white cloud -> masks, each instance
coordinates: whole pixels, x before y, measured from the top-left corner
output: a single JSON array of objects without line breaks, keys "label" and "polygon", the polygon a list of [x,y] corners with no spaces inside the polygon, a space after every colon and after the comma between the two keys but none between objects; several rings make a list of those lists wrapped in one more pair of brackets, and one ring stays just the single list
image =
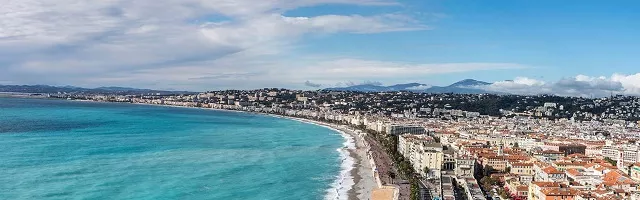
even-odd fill
[{"label": "white cloud", "polygon": [[517,84],[522,84],[530,86],[536,86],[543,85],[546,83],[543,81],[541,81],[524,77],[518,77],[512,81]]},{"label": "white cloud", "polygon": [[[139,76],[144,73],[148,73],[145,77],[156,79],[171,80],[201,77],[198,72],[209,74],[259,73],[265,70],[256,63],[274,63],[273,60],[290,56],[295,45],[304,35],[315,34],[350,33],[360,34],[424,29],[428,28],[407,16],[382,13],[368,16],[350,15],[286,16],[285,11],[324,4],[342,4],[366,6],[395,6],[397,2],[389,0],[167,0],[142,0],[134,1],[112,0],[93,1],[85,0],[6,0],[0,7],[0,56],[0,79],[13,79],[22,83],[69,84],[89,85],[104,84],[122,84],[105,80],[126,80],[126,76]],[[194,68],[199,71],[181,72],[184,68]],[[276,66],[282,69],[287,67]]]},{"label": "white cloud", "polygon": [[[548,92],[543,89],[546,84],[544,81],[542,81],[525,77],[517,77],[513,80],[499,81],[489,85],[480,86],[476,86],[476,87],[487,90],[515,94],[531,94],[534,92],[540,93],[544,93]],[[536,90],[530,90],[533,88],[539,88]]]},{"label": "white cloud", "polygon": [[525,77],[516,77],[514,80],[502,81],[494,83],[495,85],[499,85],[506,86],[506,87],[515,85],[534,86],[540,86],[545,84],[545,82],[543,81],[538,80]]},{"label": "white cloud", "polygon": [[612,75],[611,80],[613,81],[620,82],[626,93],[631,94],[636,94],[636,95],[640,94],[640,73],[636,73],[631,75],[617,74]]},{"label": "white cloud", "polygon": [[[170,83],[183,84],[183,86],[195,85],[201,85],[215,82],[215,86],[202,89],[222,89],[227,88],[250,89],[269,87],[287,87],[297,89],[308,85],[307,81],[325,86],[334,85],[346,81],[351,81],[360,83],[369,80],[389,80],[401,77],[405,79],[412,78],[416,80],[422,80],[427,76],[445,73],[467,72],[471,71],[520,68],[525,67],[516,64],[494,63],[458,63],[436,64],[408,64],[396,62],[388,62],[364,60],[320,58],[295,60],[267,59],[263,56],[251,55],[252,59],[243,60],[239,58],[248,58],[244,51],[221,59],[177,67],[158,68],[137,70],[133,72],[121,73],[92,80],[103,83],[114,82],[142,82],[146,85],[164,85]],[[159,81],[157,77],[165,74],[173,74]]]},{"label": "white cloud", "polygon": [[398,31],[416,30],[427,27],[415,24],[409,27],[411,22],[406,20],[398,20],[392,15],[388,15],[370,16],[366,17],[357,15],[346,16],[332,15],[328,15],[312,17],[288,17],[277,14],[270,14],[246,19],[239,23],[228,22],[203,24],[200,29],[200,32],[213,43],[223,46],[232,47],[238,47],[243,49],[250,48],[257,45],[263,45],[268,42],[287,39],[290,41],[302,35],[312,33],[318,34],[321,33],[327,34],[340,32],[355,33],[372,33]]},{"label": "white cloud", "polygon": [[553,82],[546,82],[539,80],[523,77],[519,77],[511,81],[501,81],[485,86],[477,86],[480,88],[492,91],[516,94],[552,94],[566,96],[572,96],[593,97],[606,96],[611,94],[640,95],[640,73],[636,74],[630,75],[615,74],[610,77],[593,77],[584,75],[580,75],[570,78],[566,78]]},{"label": "white cloud", "polygon": [[358,33],[372,33],[396,31],[405,31],[425,29],[429,27],[421,25],[407,26],[407,24],[415,23],[415,21],[402,15],[396,15],[389,14],[385,15],[381,15],[366,17],[358,15],[343,16],[339,15],[327,15],[315,17],[283,17],[283,21],[287,24],[302,30],[317,31],[325,33],[345,32]]},{"label": "white cloud", "polygon": [[424,90],[434,87],[430,85],[423,85],[425,84],[417,86],[409,87],[408,86],[407,90]]},{"label": "white cloud", "polygon": [[[323,57],[301,54],[295,50],[297,44],[307,35],[322,35],[339,33],[362,34],[401,31],[423,30],[431,28],[408,16],[396,13],[380,13],[369,15],[349,14],[345,15],[289,16],[286,11],[326,4],[340,4],[364,6],[399,6],[395,0],[157,0],[138,0],[134,1],[114,0],[89,1],[85,0],[6,0],[0,8],[0,71],[0,80],[20,84],[49,84],[89,86],[117,85],[166,89],[170,88],[199,90],[233,88],[290,87],[303,87],[307,81],[313,85],[333,85],[345,81],[386,80],[401,77],[406,79],[421,80],[431,75],[487,70],[520,69],[528,66],[511,63],[443,63],[431,64],[376,60]],[[531,85],[542,84],[522,77],[513,81],[517,84]],[[637,84],[620,76],[626,84]]]}]

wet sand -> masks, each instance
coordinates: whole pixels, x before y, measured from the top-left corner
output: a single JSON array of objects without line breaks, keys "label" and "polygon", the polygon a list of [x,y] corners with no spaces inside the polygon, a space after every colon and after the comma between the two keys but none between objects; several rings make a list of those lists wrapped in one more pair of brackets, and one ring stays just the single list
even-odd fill
[{"label": "wet sand", "polygon": [[[359,135],[358,132],[345,126],[332,124],[300,118],[288,117],[284,117],[291,119],[322,126],[326,126],[350,136],[355,144],[355,149],[348,149],[349,155],[355,161],[350,173],[355,183],[348,192],[348,200],[367,200],[371,199],[372,191],[378,187],[373,174],[372,163],[368,155],[369,148],[363,135]],[[281,115],[276,117],[282,117]]]},{"label": "wet sand", "polygon": [[[370,199],[372,194],[373,189],[378,188],[374,178],[370,160],[367,155],[368,148],[366,146],[362,137],[354,133],[351,134],[352,135],[356,144],[356,150],[350,150],[351,156],[355,158],[356,162],[354,168],[351,172],[354,179],[355,184],[353,188],[349,191],[349,199]],[[344,130],[342,131],[348,132],[348,130]]]}]

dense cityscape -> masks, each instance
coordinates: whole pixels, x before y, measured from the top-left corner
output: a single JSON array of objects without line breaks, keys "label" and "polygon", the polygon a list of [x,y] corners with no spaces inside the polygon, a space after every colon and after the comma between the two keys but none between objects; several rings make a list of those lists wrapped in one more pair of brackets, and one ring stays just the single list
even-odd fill
[{"label": "dense cityscape", "polygon": [[592,99],[544,95],[533,96],[479,94],[434,94],[403,92],[385,92],[375,93],[328,91],[297,91],[282,89],[262,89],[249,91],[232,90],[183,95],[146,94],[142,95],[115,95],[67,93],[40,94],[50,98],[112,102],[122,102],[244,111],[302,118],[351,127],[364,136],[370,148],[369,155],[374,161],[374,172],[381,185],[395,187],[400,199],[530,199],[534,200],[551,199],[640,199],[639,183],[640,179],[640,126],[640,98],[629,96],[614,96]]}]

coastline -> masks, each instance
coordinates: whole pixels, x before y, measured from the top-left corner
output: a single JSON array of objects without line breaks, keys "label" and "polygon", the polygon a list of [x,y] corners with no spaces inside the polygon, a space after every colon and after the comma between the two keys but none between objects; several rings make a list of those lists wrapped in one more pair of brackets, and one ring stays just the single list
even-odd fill
[{"label": "coastline", "polygon": [[131,104],[181,108],[187,108],[207,110],[265,115],[272,117],[291,120],[323,127],[330,129],[342,136],[344,140],[342,147],[337,149],[340,155],[341,160],[339,173],[331,184],[331,188],[327,190],[324,199],[333,200],[371,199],[373,190],[379,187],[374,175],[372,167],[374,162],[368,155],[368,147],[367,142],[361,132],[351,129],[347,126],[328,123],[302,118],[266,113],[214,108],[190,107],[183,106],[156,104],[134,103]]},{"label": "coastline", "polygon": [[372,162],[368,156],[367,151],[366,142],[362,136],[358,134],[359,132],[350,129],[343,125],[337,125],[308,119],[268,114],[269,116],[288,119],[324,127],[332,130],[341,134],[345,141],[342,148],[337,149],[340,153],[342,158],[341,171],[332,185],[332,188],[328,190],[325,199],[370,199],[373,189],[377,188],[377,184],[373,175]]}]

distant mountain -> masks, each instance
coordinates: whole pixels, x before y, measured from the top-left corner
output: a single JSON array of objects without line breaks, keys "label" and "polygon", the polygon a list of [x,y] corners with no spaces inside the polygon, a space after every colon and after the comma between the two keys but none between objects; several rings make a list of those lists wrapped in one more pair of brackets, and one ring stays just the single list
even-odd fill
[{"label": "distant mountain", "polygon": [[480,81],[472,79],[465,79],[461,81],[459,81],[448,86],[451,87],[468,87],[477,86],[490,85],[491,83]]},{"label": "distant mountain", "polygon": [[172,94],[193,94],[196,92],[180,91],[167,91],[159,90],[143,89],[120,87],[108,87],[90,88],[86,88],[71,86],[65,86],[57,87],[59,86],[39,85],[0,85],[0,92],[9,92],[32,93],[82,93],[87,94],[91,93],[108,94],[120,94],[124,95],[131,94],[145,94],[149,93]]},{"label": "distant mountain", "polygon": [[391,90],[392,91],[406,91],[423,90],[427,89],[432,87],[433,86],[417,83],[410,83],[406,84],[398,84],[387,87],[387,89]]},{"label": "distant mountain", "polygon": [[139,89],[135,88],[121,87],[99,87],[94,89],[103,90],[122,91],[128,91],[145,90],[149,90],[147,89]]},{"label": "distant mountain", "polygon": [[478,94],[491,93],[495,93],[493,92],[475,88],[459,87],[453,87],[449,86],[441,87],[436,86],[426,90],[421,91],[421,92],[426,93],[446,93],[467,94]]},{"label": "distant mountain", "polygon": [[384,86],[382,86],[371,84],[364,84],[360,85],[356,85],[338,88],[327,88],[324,90],[339,91],[354,91],[369,92],[373,92],[388,91],[388,88]]},{"label": "distant mountain", "polygon": [[423,90],[431,87],[431,86],[423,84],[417,83],[409,83],[407,84],[400,84],[388,86],[383,86],[371,84],[353,85],[353,86],[334,88],[327,88],[324,90],[335,91],[351,91],[370,92],[374,92],[397,91],[408,91]]},{"label": "distant mountain", "polygon": [[93,88],[96,90],[111,91],[116,92],[146,92],[150,93],[165,92],[171,92],[190,93],[186,91],[163,91],[147,89],[132,88],[126,87],[99,87],[97,88]]},{"label": "distant mountain", "polygon": [[454,93],[471,94],[494,93],[489,91],[483,90],[476,87],[477,86],[490,85],[491,83],[476,80],[472,79],[464,79],[466,80],[459,81],[448,86],[433,86],[424,84],[416,83],[399,84],[388,86],[371,85],[371,84],[356,85],[347,87],[328,88],[324,90],[337,91],[349,91],[372,92],[379,92],[402,91],[407,91],[429,93]]}]

